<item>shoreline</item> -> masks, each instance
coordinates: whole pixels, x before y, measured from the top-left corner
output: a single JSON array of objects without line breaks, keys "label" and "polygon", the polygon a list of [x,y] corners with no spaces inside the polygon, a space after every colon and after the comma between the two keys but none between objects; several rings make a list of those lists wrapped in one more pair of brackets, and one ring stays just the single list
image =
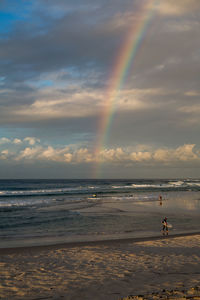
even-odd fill
[{"label": "shoreline", "polygon": [[135,243],[162,240],[166,240],[175,238],[180,237],[186,237],[191,236],[200,235],[200,231],[196,232],[192,232],[180,233],[165,235],[154,236],[144,237],[140,237],[120,238],[112,239],[98,240],[86,241],[68,242],[51,244],[41,245],[20,246],[14,247],[8,247],[0,248],[0,255],[19,253],[29,251],[30,253],[30,250],[35,252],[43,250],[56,250],[60,249],[77,248],[88,246],[102,246],[131,243]]}]

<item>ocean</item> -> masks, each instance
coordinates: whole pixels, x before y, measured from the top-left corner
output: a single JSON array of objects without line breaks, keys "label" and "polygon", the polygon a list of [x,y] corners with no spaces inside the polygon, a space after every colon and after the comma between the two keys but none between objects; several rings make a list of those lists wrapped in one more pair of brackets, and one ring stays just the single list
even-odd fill
[{"label": "ocean", "polygon": [[[103,180],[70,180],[66,179],[44,180],[26,180],[0,180],[0,248],[25,246],[44,245],[85,241],[93,241],[100,240],[158,236],[162,234],[161,230],[162,226],[161,221],[166,216],[172,225],[169,234],[194,232],[200,231],[200,179],[167,179],[163,180],[159,179],[148,180],[142,179],[134,180],[113,180],[109,179]],[[162,201],[158,200],[161,194]]]}]

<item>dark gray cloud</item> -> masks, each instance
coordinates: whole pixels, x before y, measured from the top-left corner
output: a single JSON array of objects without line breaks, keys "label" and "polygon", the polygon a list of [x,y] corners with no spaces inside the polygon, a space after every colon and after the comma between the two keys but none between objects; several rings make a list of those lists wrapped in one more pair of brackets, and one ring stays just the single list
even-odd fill
[{"label": "dark gray cloud", "polygon": [[[10,129],[15,127],[20,137],[29,132],[36,137],[40,138],[51,144],[86,144],[90,145],[97,140],[98,127],[104,111],[104,101],[109,102],[109,85],[116,63],[120,58],[124,42],[130,29],[139,28],[138,34],[143,34],[143,38],[131,63],[129,71],[122,84],[119,104],[116,108],[107,141],[107,147],[127,147],[139,144],[147,144],[159,147],[175,147],[186,144],[194,144],[199,146],[200,121],[198,117],[200,110],[199,102],[200,90],[199,80],[200,68],[200,41],[199,37],[200,23],[200,5],[194,0],[189,4],[188,0],[183,0],[181,5],[170,0],[160,3],[145,31],[142,31],[141,17],[148,18],[148,12],[143,4],[148,3],[141,0],[114,0],[106,0],[66,1],[40,0],[32,2],[20,1],[19,6],[11,5],[13,1],[5,1],[0,4],[2,11],[12,13],[12,20],[7,31],[0,37],[0,123],[6,134]],[[133,106],[136,101],[138,106]]]},{"label": "dark gray cloud", "polygon": [[[39,29],[34,23],[29,22],[29,20],[19,22],[14,31],[8,38],[0,41],[1,48],[2,74],[6,72],[11,76],[17,75],[13,79],[20,78],[24,79],[25,75],[29,77],[36,75],[37,72],[48,72],[62,68],[71,67],[77,68],[77,70],[83,66],[86,67],[88,63],[93,62],[100,66],[110,61],[115,47],[120,45],[120,37],[123,33],[112,31],[107,33],[106,23],[110,21],[110,16],[105,17],[105,20],[98,15],[99,11],[92,12],[78,9],[57,20],[51,18],[45,15],[40,12],[40,18],[42,21],[42,26],[46,28],[42,34]],[[106,10],[103,14],[107,14]]]}]

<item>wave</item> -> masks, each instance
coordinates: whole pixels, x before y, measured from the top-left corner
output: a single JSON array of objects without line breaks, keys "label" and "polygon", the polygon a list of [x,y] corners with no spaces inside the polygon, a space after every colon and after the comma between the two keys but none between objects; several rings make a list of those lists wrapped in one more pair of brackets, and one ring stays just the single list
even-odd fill
[{"label": "wave", "polygon": [[95,187],[89,187],[85,188],[81,187],[77,187],[75,188],[71,188],[53,189],[47,189],[29,190],[4,190],[0,191],[0,197],[14,197],[33,196],[46,196],[57,195],[74,194],[87,193],[88,191],[88,189],[95,189]]},{"label": "wave", "polygon": [[174,181],[155,183],[134,183],[128,186],[127,185],[125,186],[112,186],[113,189],[124,189],[128,188],[130,189],[132,188],[136,190],[138,189],[142,189],[146,190],[151,189],[173,189],[185,188],[192,187],[197,188],[195,187],[200,187],[200,180],[196,180],[192,181],[186,180],[182,181],[180,180],[176,180],[178,181]]},{"label": "wave", "polygon": [[186,182],[182,181],[173,181],[168,183],[171,185],[174,186],[179,186],[187,184]]},{"label": "wave", "polygon": [[180,180],[175,180],[110,180],[104,181],[99,180],[95,182],[89,180],[85,182],[84,181],[75,183],[68,182],[64,183],[63,182],[45,183],[38,181],[36,185],[34,182],[16,182],[12,185],[8,184],[10,183],[0,185],[0,201],[4,198],[42,197],[55,196],[70,195],[68,196],[75,195],[87,196],[89,197],[94,193],[103,195],[104,194],[109,194],[121,192],[129,192],[146,191],[171,190],[199,190],[200,186],[200,180],[198,179],[191,180],[191,179]]},{"label": "wave", "polygon": [[138,184],[140,185],[136,184],[133,184],[132,187],[137,188],[157,188],[155,189],[162,188],[168,188],[171,186],[168,184]]},{"label": "wave", "polygon": [[51,201],[47,199],[38,199],[33,201],[30,199],[26,199],[25,201],[21,200],[12,199],[14,200],[9,199],[11,200],[7,201],[0,201],[0,212],[7,211],[11,211],[25,208],[29,207],[45,205],[45,204],[49,204]]},{"label": "wave", "polygon": [[200,187],[200,182],[195,182],[197,183],[192,182],[194,183],[187,183],[188,186],[195,186]]}]

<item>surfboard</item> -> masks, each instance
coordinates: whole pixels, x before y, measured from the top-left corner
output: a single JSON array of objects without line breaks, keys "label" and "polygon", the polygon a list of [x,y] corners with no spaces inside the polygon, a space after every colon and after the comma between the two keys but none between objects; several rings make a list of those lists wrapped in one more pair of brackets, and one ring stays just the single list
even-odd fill
[{"label": "surfboard", "polygon": [[168,228],[172,228],[173,227],[171,223],[167,223]]}]

